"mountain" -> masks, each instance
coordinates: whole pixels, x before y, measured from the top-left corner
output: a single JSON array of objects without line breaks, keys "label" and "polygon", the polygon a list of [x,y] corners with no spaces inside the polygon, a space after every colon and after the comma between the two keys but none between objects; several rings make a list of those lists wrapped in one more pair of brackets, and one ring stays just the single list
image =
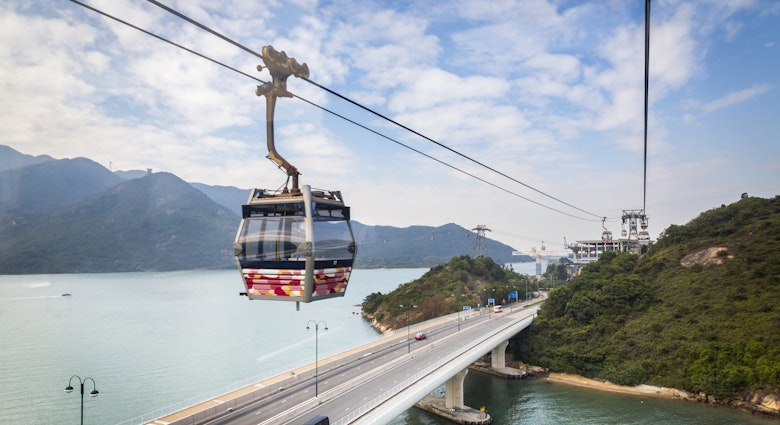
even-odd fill
[{"label": "mountain", "polygon": [[[8,168],[0,172],[0,273],[45,273],[97,272],[234,267],[233,258],[229,253],[240,218],[241,205],[246,202],[249,190],[184,182],[171,174],[142,171],[112,172],[94,161],[84,158],[56,160],[46,156],[32,157],[0,145],[0,164],[6,164]],[[415,226],[404,228],[385,226],[369,226],[352,221],[358,248],[356,267],[430,267],[445,263],[455,256],[474,254],[475,234],[455,223],[437,227]],[[512,256],[513,248],[486,238],[486,254],[499,263],[533,260],[526,256]]]},{"label": "mountain", "polygon": [[[386,226],[369,226],[353,221],[352,226],[358,246],[357,267],[364,268],[391,267],[431,267],[446,263],[454,257],[474,254],[476,234],[458,225],[452,223],[437,227],[421,226],[412,226],[405,228]],[[486,238],[486,255],[500,264],[512,262],[532,261],[530,256],[512,256],[513,247]]]},{"label": "mountain", "polygon": [[113,172],[115,175],[120,177],[125,180],[129,180],[143,177],[149,174],[151,174],[151,170],[118,170]]},{"label": "mountain", "polygon": [[8,146],[0,145],[0,171],[23,167],[25,166],[55,160],[51,157],[46,155],[38,156],[34,156],[23,154]]},{"label": "mountain", "polygon": [[234,213],[219,205],[174,175],[166,173],[155,173],[142,178],[121,182],[57,213],[32,216],[1,223],[0,237],[7,248],[0,251],[0,270],[6,274],[27,273],[66,273],[229,268],[233,265],[232,242],[239,219]]},{"label": "mountain", "polygon": [[574,373],[626,385],[648,384],[679,389],[716,398],[749,399],[752,391],[780,392],[780,196],[772,199],[749,198],[705,212],[687,224],[667,228],[643,257],[622,253],[605,253],[598,262],[589,265],[566,285],[552,291],[531,327],[510,344],[524,360],[560,372]]},{"label": "mountain", "polygon": [[233,211],[238,215],[241,216],[242,212],[241,206],[248,201],[250,191],[247,189],[241,189],[230,186],[212,186],[200,183],[191,183],[193,187],[199,190],[205,194],[210,198],[219,204]]},{"label": "mountain", "polygon": [[25,215],[36,214],[55,210],[77,202],[106,188],[116,185],[123,180],[95,162],[84,158],[51,160],[20,167],[12,168],[0,172],[0,214]]}]

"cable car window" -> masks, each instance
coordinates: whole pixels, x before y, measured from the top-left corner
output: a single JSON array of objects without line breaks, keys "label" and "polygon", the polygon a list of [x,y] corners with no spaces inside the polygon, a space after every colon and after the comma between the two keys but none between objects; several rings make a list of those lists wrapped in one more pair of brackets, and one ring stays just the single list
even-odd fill
[{"label": "cable car window", "polygon": [[315,260],[341,260],[352,259],[354,256],[354,244],[351,229],[347,221],[343,220],[327,220],[317,217],[314,222],[314,246],[316,247]]},{"label": "cable car window", "polygon": [[243,218],[251,217],[295,216],[299,216],[303,217],[305,215],[304,206],[302,202],[292,203],[267,203],[243,205],[242,208]]},{"label": "cable car window", "polygon": [[318,203],[314,202],[312,206],[312,214],[316,219],[319,217],[337,219],[345,220],[349,220],[349,208],[341,205],[334,205],[323,203]]},{"label": "cable car window", "polygon": [[241,260],[271,261],[304,260],[303,255],[298,252],[298,247],[305,241],[304,224],[304,217],[253,217],[247,218],[238,241],[243,249],[240,255]]}]

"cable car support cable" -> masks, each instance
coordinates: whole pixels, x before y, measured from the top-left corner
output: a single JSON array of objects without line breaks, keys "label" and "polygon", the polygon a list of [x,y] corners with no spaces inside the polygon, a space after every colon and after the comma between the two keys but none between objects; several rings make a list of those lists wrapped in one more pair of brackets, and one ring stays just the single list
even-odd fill
[{"label": "cable car support cable", "polygon": [[[423,134],[351,99],[335,91],[312,80],[307,75],[299,78],[364,110],[437,145],[480,166],[489,170],[540,194],[579,211],[601,219],[601,216],[582,209],[546,193],[485,164],[445,145]],[[231,44],[259,58],[263,58],[263,56],[255,51],[193,19],[155,0],[146,0],[149,2]]]},{"label": "cable car support cable", "polygon": [[[587,219],[565,212],[530,199],[443,161],[392,138],[373,129],[297,95],[292,94],[292,96],[326,112],[419,154],[466,175],[496,188],[514,196],[542,207],[580,220],[596,222],[600,220]],[[167,43],[249,78],[264,84],[268,82],[233,67],[153,33],[112,15],[76,0],[69,0],[73,3]],[[310,80],[305,80],[355,105],[387,120],[442,147],[505,177],[566,205],[591,215],[597,215],[578,208],[519,181],[471,158],[411,129],[342,95]],[[263,58],[260,54],[236,42],[168,7],[154,0],[146,0],[228,42],[255,56]]]}]

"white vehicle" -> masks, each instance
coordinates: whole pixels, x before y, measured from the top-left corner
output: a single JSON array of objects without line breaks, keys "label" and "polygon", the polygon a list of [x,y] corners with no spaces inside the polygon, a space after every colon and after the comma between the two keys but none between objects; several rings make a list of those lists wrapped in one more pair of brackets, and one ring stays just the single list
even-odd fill
[{"label": "white vehicle", "polygon": [[502,306],[494,306],[493,311],[495,313],[501,313],[503,310]]}]

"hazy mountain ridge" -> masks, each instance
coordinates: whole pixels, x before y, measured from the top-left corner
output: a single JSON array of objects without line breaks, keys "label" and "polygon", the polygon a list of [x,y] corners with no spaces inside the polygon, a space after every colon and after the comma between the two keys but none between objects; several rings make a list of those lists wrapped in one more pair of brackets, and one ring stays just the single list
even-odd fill
[{"label": "hazy mountain ridge", "polygon": [[[353,221],[353,230],[358,246],[358,265],[362,268],[391,267],[387,264],[393,264],[397,267],[431,267],[446,263],[456,256],[473,255],[476,241],[476,234],[456,224],[451,223],[436,227],[424,226],[412,226],[405,228],[386,226],[368,226]],[[513,248],[494,240],[485,239],[486,255],[500,264],[533,260],[529,256],[512,256]]]},{"label": "hazy mountain ridge", "polygon": [[104,190],[78,203],[52,214],[44,214],[15,219],[9,223],[4,221],[0,227],[0,235],[9,249],[0,251],[0,271],[11,274],[42,273],[103,272],[229,268],[233,263],[231,248],[236,224],[239,219],[234,213],[217,204],[179,178],[167,173],[155,173],[142,178],[126,181]]},{"label": "hazy mountain ridge", "polygon": [[[240,218],[240,205],[246,202],[249,191],[240,188],[188,183],[169,173],[131,172],[112,172],[99,164],[86,158],[42,160],[49,157],[29,157],[9,148],[0,150],[0,164],[19,163],[0,172],[0,274],[15,274],[136,271],[228,268],[233,267],[232,244]],[[473,254],[475,234],[453,223],[438,227],[414,226],[404,229],[388,226],[366,226],[352,220],[358,247],[356,267],[428,267],[447,262],[453,256]],[[529,257],[511,257],[512,247],[487,239],[487,253],[499,262],[528,261]]]},{"label": "hazy mountain ridge", "polygon": [[47,155],[35,156],[23,154],[8,146],[0,145],[0,171],[21,167],[54,160],[55,159]]},{"label": "hazy mountain ridge", "polygon": [[52,160],[16,168],[10,168],[0,172],[0,214],[5,213],[22,216],[52,211],[73,204],[82,200],[86,197],[119,183],[123,180],[95,162],[84,158]]}]

